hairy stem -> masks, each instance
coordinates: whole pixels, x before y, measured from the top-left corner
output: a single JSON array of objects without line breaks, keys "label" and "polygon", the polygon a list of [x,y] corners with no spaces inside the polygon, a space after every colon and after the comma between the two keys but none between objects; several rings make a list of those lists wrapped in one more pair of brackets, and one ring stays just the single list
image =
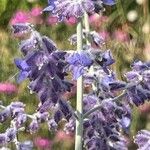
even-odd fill
[{"label": "hairy stem", "polygon": [[[77,80],[77,96],[76,111],[78,116],[78,120],[76,120],[76,127],[75,142],[75,150],[82,150],[82,146],[83,130],[83,115],[82,117],[83,109],[83,78],[81,75]],[[77,26],[77,51],[82,51],[82,46],[83,48],[82,43],[82,22],[80,21]]]}]

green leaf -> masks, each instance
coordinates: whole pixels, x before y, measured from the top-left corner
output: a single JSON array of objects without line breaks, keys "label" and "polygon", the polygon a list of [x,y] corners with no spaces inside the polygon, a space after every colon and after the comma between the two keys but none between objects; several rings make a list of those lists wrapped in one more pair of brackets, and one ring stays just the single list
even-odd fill
[{"label": "green leaf", "polygon": [[6,5],[7,7],[8,0],[1,0],[0,5],[0,17],[2,13],[6,10]]}]

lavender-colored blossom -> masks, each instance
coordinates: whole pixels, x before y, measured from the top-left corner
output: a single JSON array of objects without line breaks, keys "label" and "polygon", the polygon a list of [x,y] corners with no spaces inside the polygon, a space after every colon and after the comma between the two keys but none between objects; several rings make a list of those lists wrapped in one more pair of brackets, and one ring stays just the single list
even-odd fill
[{"label": "lavender-colored blossom", "polygon": [[52,1],[47,8],[44,9],[44,11],[49,11],[58,16],[60,19],[65,18],[75,17],[76,18],[81,18],[84,14],[84,12],[90,13],[94,13],[94,3],[90,0],[79,0],[75,1],[69,0],[61,1],[63,0],[58,0],[56,1]]},{"label": "lavender-colored blossom", "polygon": [[25,142],[20,142],[19,145],[19,150],[32,150],[33,148],[33,142],[31,141],[23,141]]},{"label": "lavender-colored blossom", "polygon": [[2,145],[6,144],[7,140],[6,141],[7,137],[6,139],[6,134],[2,133],[1,135],[0,133],[0,145]]},{"label": "lavender-colored blossom", "polygon": [[59,100],[59,106],[61,111],[67,120],[69,120],[70,119],[72,115],[72,111],[70,109],[69,105],[66,101],[62,100]]},{"label": "lavender-colored blossom", "polygon": [[59,110],[57,111],[56,111],[54,115],[54,119],[56,123],[60,123],[58,122],[62,119],[63,115],[61,111]]},{"label": "lavender-colored blossom", "polygon": [[150,146],[150,141],[149,143],[150,139],[150,132],[146,130],[142,130],[138,132],[138,133],[134,138],[134,142],[138,145],[139,149],[137,150],[148,150]]},{"label": "lavender-colored blossom", "polygon": [[32,121],[29,126],[29,131],[31,134],[37,132],[39,128],[39,124],[38,124],[37,120],[32,120]]},{"label": "lavender-colored blossom", "polygon": [[52,131],[56,131],[58,126],[58,125],[55,121],[54,119],[51,119],[47,122],[49,130]]},{"label": "lavender-colored blossom", "polygon": [[49,117],[49,113],[47,112],[42,112],[44,113],[39,112],[36,114],[37,120],[40,124],[41,123],[47,121]]},{"label": "lavender-colored blossom", "polygon": [[110,6],[115,4],[116,2],[116,0],[102,0],[105,5],[110,5]]},{"label": "lavender-colored blossom", "polygon": [[22,124],[26,122],[27,120],[27,115],[25,114],[19,113],[15,119],[14,119],[16,127],[18,128],[22,126]]},{"label": "lavender-colored blossom", "polygon": [[5,121],[10,117],[11,113],[10,109],[11,108],[7,107],[2,111],[0,113],[0,121],[1,123]]},{"label": "lavender-colored blossom", "polygon": [[65,125],[64,130],[66,133],[67,134],[76,132],[75,131],[75,119],[71,118]]},{"label": "lavender-colored blossom", "polygon": [[67,62],[71,65],[81,65],[87,67],[85,66],[90,66],[92,63],[92,59],[91,59],[89,54],[85,51],[81,52],[75,52],[70,54],[67,58]]},{"label": "lavender-colored blossom", "polygon": [[31,33],[33,26],[31,24],[27,23],[20,23],[12,25],[13,33],[15,36],[20,37],[25,36],[23,35],[27,34]]},{"label": "lavender-colored blossom", "polygon": [[7,142],[13,141],[16,137],[16,135],[17,131],[13,128],[9,128],[8,130],[7,128],[5,135],[6,133]]}]

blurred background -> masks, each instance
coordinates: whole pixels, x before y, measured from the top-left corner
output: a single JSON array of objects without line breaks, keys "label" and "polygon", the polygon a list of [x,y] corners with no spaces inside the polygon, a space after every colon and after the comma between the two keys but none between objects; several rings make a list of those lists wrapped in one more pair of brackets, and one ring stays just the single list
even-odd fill
[{"label": "blurred background", "polygon": [[[65,50],[74,48],[69,43],[68,39],[75,31],[76,21],[74,17],[59,24],[57,18],[53,17],[48,14],[41,14],[42,9],[47,6],[47,0],[0,0],[0,99],[6,105],[13,101],[16,101],[20,100],[26,104],[26,110],[30,113],[34,112],[35,109],[38,104],[37,97],[33,94],[31,95],[27,87],[28,81],[22,83],[18,85],[16,82],[17,69],[14,63],[14,58],[21,56],[21,54],[18,49],[18,40],[13,37],[11,33],[11,25],[17,23],[22,23],[29,22],[35,25],[35,27],[41,34],[49,36],[52,40],[56,42],[59,49]],[[117,4],[112,7],[107,6],[103,15],[93,14],[89,18],[92,30],[96,30],[105,40],[106,44],[106,49],[111,49],[114,55],[116,62],[114,66],[114,69],[117,73],[119,79],[124,80],[123,74],[128,70],[130,70],[130,64],[136,60],[150,60],[150,0],[117,0]],[[46,125],[42,124],[42,128],[35,134],[31,135],[25,132],[18,136],[20,140],[27,140],[29,139],[33,141],[35,149],[40,150],[74,150],[74,137],[71,135],[67,135],[61,130],[54,134],[49,132]],[[129,149],[133,150],[137,148],[132,141],[132,137],[136,134],[139,129],[146,129],[150,130],[150,104],[146,103],[138,108],[133,108],[134,113],[133,114],[132,124],[130,129],[130,133],[127,137],[129,140]],[[9,125],[9,121],[4,124],[0,124],[0,131],[3,132]],[[73,93],[66,96],[72,97]],[[13,145],[11,145],[11,149],[13,149]],[[71,101],[74,101],[73,97]]]}]

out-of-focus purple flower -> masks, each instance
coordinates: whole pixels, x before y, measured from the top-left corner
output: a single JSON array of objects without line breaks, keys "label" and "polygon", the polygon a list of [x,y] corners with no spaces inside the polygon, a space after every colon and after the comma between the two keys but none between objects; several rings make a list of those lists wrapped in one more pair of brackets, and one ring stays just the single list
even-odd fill
[{"label": "out-of-focus purple flower", "polygon": [[134,138],[134,142],[138,145],[139,149],[137,150],[149,150],[150,144],[149,139],[150,141],[150,132],[146,130],[142,130],[137,133],[137,134]]},{"label": "out-of-focus purple flower", "polygon": [[31,134],[37,132],[39,128],[39,124],[38,124],[37,120],[32,120],[32,121],[29,126],[29,131]]},{"label": "out-of-focus purple flower", "polygon": [[[70,0],[61,1],[63,0],[56,0],[58,1],[54,1],[50,2],[48,7],[43,10],[45,11],[49,11],[56,15],[60,18],[68,18],[72,17],[79,18],[83,16],[85,11],[89,13],[93,13],[94,11],[94,5],[92,1],[90,0],[85,0],[87,1],[82,0],[78,0],[72,3],[72,1]],[[56,6],[55,3],[55,2],[57,2]]]},{"label": "out-of-focus purple flower", "polygon": [[7,140],[6,141],[7,137],[6,139],[6,134],[2,133],[1,135],[0,133],[0,145],[2,145],[6,144]]},{"label": "out-of-focus purple flower", "polygon": [[42,11],[46,11],[53,12],[55,10],[57,2],[57,0],[48,0],[48,7],[47,7]]},{"label": "out-of-focus purple flower", "polygon": [[54,119],[56,123],[59,123],[59,120],[60,122],[63,117],[63,115],[61,111],[59,110],[57,110],[54,115]]},{"label": "out-of-focus purple flower", "polygon": [[5,135],[6,133],[7,142],[13,141],[15,139],[17,131],[13,128],[9,128],[8,130],[7,128]]},{"label": "out-of-focus purple flower", "polygon": [[21,113],[17,115],[17,118],[16,116],[14,122],[15,120],[15,124],[17,128],[21,127],[22,124],[26,122],[27,118],[27,116],[28,115],[24,114]]},{"label": "out-of-focus purple flower", "polygon": [[0,83],[0,93],[4,93],[9,94],[16,93],[17,92],[17,88],[14,84],[6,82],[2,83]]},{"label": "out-of-focus purple flower", "polygon": [[39,122],[40,123],[44,122],[48,120],[49,114],[48,112],[44,112],[42,113],[38,112],[36,115],[38,123]]},{"label": "out-of-focus purple flower", "polygon": [[116,0],[102,0],[105,5],[110,5],[111,6],[115,4],[116,2]]},{"label": "out-of-focus purple flower", "polygon": [[42,149],[46,149],[51,150],[51,149],[53,142],[50,140],[46,138],[38,137],[35,139],[34,138],[34,143],[37,148]]},{"label": "out-of-focus purple flower", "polygon": [[0,112],[0,122],[2,123],[8,119],[11,115],[11,111],[9,106],[7,107],[3,110]]},{"label": "out-of-focus purple flower", "polygon": [[15,37],[22,38],[26,37],[26,35],[29,35],[32,31],[33,25],[32,25],[29,23],[15,23],[17,24],[13,24],[12,27],[13,34]]},{"label": "out-of-focus purple flower", "polygon": [[64,100],[59,100],[59,107],[61,111],[67,120],[69,120],[71,118],[72,114],[72,112],[70,108],[68,103]]},{"label": "out-of-focus purple flower", "polygon": [[33,142],[31,141],[25,141],[20,143],[19,144],[19,150],[32,150],[33,148]]},{"label": "out-of-focus purple flower", "polygon": [[96,33],[98,32],[92,31],[88,34],[89,41],[91,41],[91,44],[97,47],[100,47],[105,44],[104,41],[103,37],[101,36],[99,35],[101,34]]},{"label": "out-of-focus purple flower", "polygon": [[75,131],[75,119],[71,118],[65,125],[64,130],[66,133],[67,134],[74,133]]},{"label": "out-of-focus purple flower", "polygon": [[12,116],[16,116],[20,113],[24,113],[24,109],[25,105],[21,102],[13,102],[9,105],[11,112]]},{"label": "out-of-focus purple flower", "polygon": [[58,125],[55,121],[54,119],[51,119],[47,122],[49,130],[52,131],[56,131],[58,126]]}]

